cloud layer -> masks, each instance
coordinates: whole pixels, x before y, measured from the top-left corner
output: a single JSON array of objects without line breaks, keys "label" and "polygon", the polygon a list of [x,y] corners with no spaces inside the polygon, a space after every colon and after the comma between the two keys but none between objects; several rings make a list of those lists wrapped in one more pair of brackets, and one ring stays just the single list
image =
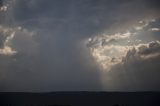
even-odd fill
[{"label": "cloud layer", "polygon": [[[91,91],[98,90],[123,90],[127,91],[133,88],[132,90],[147,90],[146,87],[152,86],[147,89],[155,90],[159,88],[158,70],[159,70],[158,62],[159,52],[159,37],[158,35],[160,26],[159,23],[159,0],[100,0],[83,0],[79,1],[69,0],[6,0],[0,2],[0,76],[0,91],[42,91],[87,90]],[[146,82],[148,81],[146,75],[152,78],[148,84]],[[149,74],[153,67],[155,71],[151,74]],[[131,58],[134,53],[135,58]],[[139,63],[141,67],[137,66]],[[133,87],[136,83],[137,85]]]}]

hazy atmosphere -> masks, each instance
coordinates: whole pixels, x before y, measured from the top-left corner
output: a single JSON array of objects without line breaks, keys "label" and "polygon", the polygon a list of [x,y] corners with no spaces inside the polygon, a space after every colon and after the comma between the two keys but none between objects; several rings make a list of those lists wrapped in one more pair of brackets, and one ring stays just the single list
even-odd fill
[{"label": "hazy atmosphere", "polygon": [[160,91],[160,0],[0,0],[0,92],[13,91],[36,92],[63,91]]}]

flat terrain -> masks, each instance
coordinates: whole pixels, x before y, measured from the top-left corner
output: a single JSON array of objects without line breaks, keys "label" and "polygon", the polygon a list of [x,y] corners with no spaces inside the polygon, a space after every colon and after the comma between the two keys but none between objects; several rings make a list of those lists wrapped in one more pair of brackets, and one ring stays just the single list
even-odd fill
[{"label": "flat terrain", "polygon": [[1,92],[0,95],[0,106],[160,106],[160,92],[62,92],[42,93],[33,93],[15,92]]}]

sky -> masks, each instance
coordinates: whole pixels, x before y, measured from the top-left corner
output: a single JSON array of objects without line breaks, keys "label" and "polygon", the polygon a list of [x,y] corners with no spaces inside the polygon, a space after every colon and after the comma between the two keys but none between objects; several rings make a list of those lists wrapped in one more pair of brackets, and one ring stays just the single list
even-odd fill
[{"label": "sky", "polygon": [[40,92],[63,91],[160,91],[160,19],[160,0],[0,0],[0,92]]}]

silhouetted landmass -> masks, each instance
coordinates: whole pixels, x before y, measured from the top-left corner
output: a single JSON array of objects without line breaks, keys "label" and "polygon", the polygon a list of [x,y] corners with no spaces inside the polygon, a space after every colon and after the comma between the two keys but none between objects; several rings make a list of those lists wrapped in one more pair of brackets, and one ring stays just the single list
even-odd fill
[{"label": "silhouetted landmass", "polygon": [[0,106],[160,106],[160,92],[62,92],[42,93],[36,93],[10,92],[1,92],[0,95]]}]

